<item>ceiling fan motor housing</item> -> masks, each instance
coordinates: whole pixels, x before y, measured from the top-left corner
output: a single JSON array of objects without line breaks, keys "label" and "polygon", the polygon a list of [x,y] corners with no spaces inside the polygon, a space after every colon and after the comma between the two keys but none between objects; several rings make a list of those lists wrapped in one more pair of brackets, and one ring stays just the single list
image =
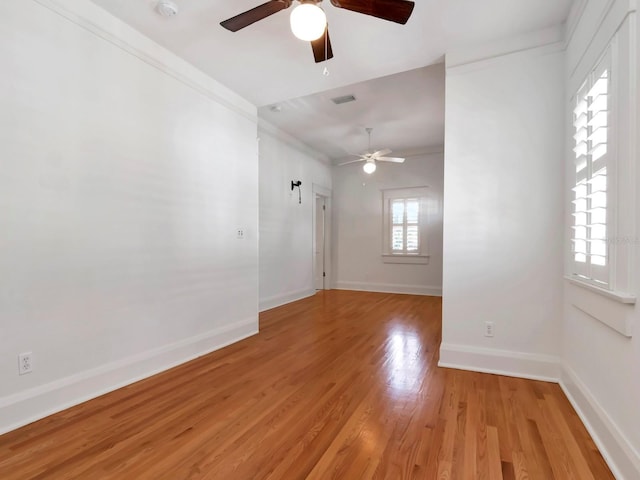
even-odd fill
[{"label": "ceiling fan motor housing", "polygon": [[[292,12],[290,19],[293,34],[302,40],[310,41],[314,57],[316,63],[324,62],[334,57],[325,12],[319,5],[323,0],[297,0],[299,4]],[[372,16],[378,18],[400,24],[406,24],[412,13],[415,3],[410,0],[329,0],[334,7]],[[283,10],[289,8],[294,0],[270,0],[246,11],[220,22],[222,27],[232,32],[236,32]],[[316,6],[316,9],[306,7]],[[159,0],[162,2],[171,0]],[[298,10],[298,14],[294,17]]]}]

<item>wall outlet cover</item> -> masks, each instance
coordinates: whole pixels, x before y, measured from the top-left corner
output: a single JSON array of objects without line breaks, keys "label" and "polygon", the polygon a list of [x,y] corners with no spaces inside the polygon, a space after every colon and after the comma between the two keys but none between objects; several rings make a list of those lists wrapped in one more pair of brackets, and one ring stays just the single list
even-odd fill
[{"label": "wall outlet cover", "polygon": [[487,337],[493,337],[494,335],[494,323],[492,322],[485,322],[485,330],[484,335]]},{"label": "wall outlet cover", "polygon": [[19,355],[19,375],[22,375],[30,373],[33,371],[33,357],[32,352],[26,352]]}]

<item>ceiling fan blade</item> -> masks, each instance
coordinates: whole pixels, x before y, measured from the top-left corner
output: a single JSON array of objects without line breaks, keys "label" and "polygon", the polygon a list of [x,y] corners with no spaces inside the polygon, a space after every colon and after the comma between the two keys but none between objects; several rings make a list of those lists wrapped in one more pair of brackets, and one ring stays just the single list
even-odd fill
[{"label": "ceiling fan blade", "polygon": [[366,160],[364,159],[360,158],[362,159],[353,160],[338,164],[338,166],[342,166],[345,165],[359,162],[364,161]]},{"label": "ceiling fan blade", "polygon": [[235,32],[267,17],[289,7],[291,3],[291,0],[272,0],[226,20],[220,23],[220,25],[230,31]]},{"label": "ceiling fan blade", "polygon": [[318,39],[311,42],[311,44],[316,64],[328,60],[333,58],[333,53],[329,34],[327,26],[323,35]]},{"label": "ceiling fan blade", "polygon": [[415,4],[413,1],[403,0],[331,0],[332,4],[337,7],[364,14],[401,24],[406,24],[412,13]]},{"label": "ceiling fan blade", "polygon": [[383,149],[370,154],[371,157],[377,157],[387,155],[393,151],[389,149]]},{"label": "ceiling fan blade", "polygon": [[378,161],[390,162],[395,163],[404,163],[405,159],[404,158],[392,157],[379,157],[375,159]]}]

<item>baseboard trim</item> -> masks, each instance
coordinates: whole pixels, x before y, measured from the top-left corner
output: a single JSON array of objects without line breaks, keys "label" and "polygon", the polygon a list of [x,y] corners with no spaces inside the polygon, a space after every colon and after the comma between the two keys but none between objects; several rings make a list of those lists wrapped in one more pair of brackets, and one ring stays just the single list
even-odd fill
[{"label": "baseboard trim", "polygon": [[316,291],[315,289],[304,289],[275,296],[265,298],[259,300],[259,311],[261,312],[299,300],[315,295]]},{"label": "baseboard trim", "polygon": [[626,437],[595,398],[587,387],[578,376],[575,371],[565,364],[562,368],[559,384],[591,436],[616,479],[621,480],[630,480],[640,478],[640,453],[636,451]]},{"label": "baseboard trim", "polygon": [[12,395],[0,398],[0,435],[66,409],[149,377],[214,351],[258,333],[258,318],[252,318],[212,330],[157,349],[146,352],[90,370]]},{"label": "baseboard trim", "polygon": [[559,365],[560,361],[558,357],[484,348],[442,343],[440,347],[440,358],[438,366],[443,367],[515,377],[552,382],[557,383],[560,375]]},{"label": "baseboard trim", "polygon": [[335,283],[334,288],[340,290],[349,290],[375,292],[386,293],[407,294],[431,296],[442,296],[442,286],[429,286],[405,284],[394,284],[363,282],[339,281]]}]

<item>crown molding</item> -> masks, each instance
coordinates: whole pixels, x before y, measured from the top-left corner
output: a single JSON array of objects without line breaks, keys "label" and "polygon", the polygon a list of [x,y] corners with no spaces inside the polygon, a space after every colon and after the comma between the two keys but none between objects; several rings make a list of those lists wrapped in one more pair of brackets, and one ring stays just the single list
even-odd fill
[{"label": "crown molding", "polygon": [[511,55],[520,54],[526,52],[546,54],[564,50],[564,40],[565,34],[563,25],[558,25],[525,34],[493,41],[481,44],[454,49],[446,54],[446,66],[448,74],[459,70],[463,71],[469,68],[484,67]]},{"label": "crown molding", "polygon": [[88,1],[66,0],[31,0],[35,3],[53,12],[63,18],[173,78],[218,104],[227,108],[257,124],[257,107],[200,70],[150,39],[141,33],[96,5]]},{"label": "crown molding", "polygon": [[571,7],[568,17],[565,23],[565,47],[568,46],[572,39],[577,28],[580,23],[586,9],[588,1],[586,0],[575,0]]},{"label": "crown molding", "polygon": [[265,134],[269,135],[287,144],[298,151],[311,157],[325,164],[330,165],[330,158],[307,145],[288,133],[262,118],[258,118],[258,136]]}]

